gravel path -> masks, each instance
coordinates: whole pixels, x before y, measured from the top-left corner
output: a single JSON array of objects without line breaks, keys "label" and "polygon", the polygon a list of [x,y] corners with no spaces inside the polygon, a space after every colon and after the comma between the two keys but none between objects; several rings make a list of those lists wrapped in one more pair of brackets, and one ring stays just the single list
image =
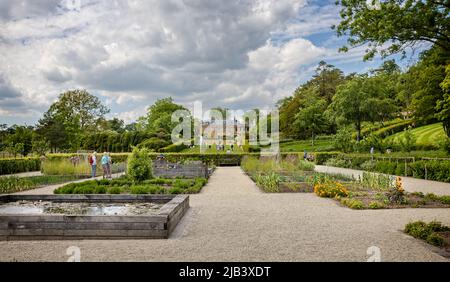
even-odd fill
[{"label": "gravel path", "polygon": [[[408,177],[402,177],[404,187],[406,191],[413,192],[433,193],[437,195],[450,195],[450,183],[439,182]],[[320,172],[337,173],[353,176],[357,178],[362,175],[364,171],[351,169],[332,167],[324,166],[320,166],[316,165],[316,171]]]},{"label": "gravel path", "polygon": [[0,175],[0,177],[13,177],[13,176],[21,178],[25,177],[29,177],[40,176],[42,175],[41,171],[36,171],[32,172],[27,172],[14,174],[4,175]]},{"label": "gravel path", "polygon": [[0,242],[0,261],[67,261],[66,249],[71,246],[81,247],[81,261],[368,261],[367,249],[373,245],[381,248],[381,261],[449,261],[435,252],[435,248],[403,234],[400,230],[411,220],[429,220],[437,219],[450,225],[450,212],[446,209],[413,209],[357,211],[338,206],[335,201],[318,197],[312,194],[262,194],[252,181],[237,167],[217,168],[206,188],[199,194],[191,196],[191,208],[168,240],[76,241]]}]

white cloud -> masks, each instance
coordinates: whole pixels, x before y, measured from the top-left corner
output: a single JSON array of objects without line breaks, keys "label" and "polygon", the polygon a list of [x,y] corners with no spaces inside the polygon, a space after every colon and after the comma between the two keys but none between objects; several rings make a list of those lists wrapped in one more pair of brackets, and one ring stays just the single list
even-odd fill
[{"label": "white cloud", "polygon": [[[309,30],[305,15],[314,11],[302,0],[225,1],[221,0],[149,1],[140,0],[120,1],[82,1],[81,10],[68,10],[58,1],[39,1],[40,5],[30,4],[34,1],[1,1],[8,11],[0,13],[0,54],[0,70],[15,89],[20,89],[21,100],[26,101],[29,111],[44,110],[64,90],[76,88],[85,88],[98,95],[115,110],[115,114],[129,121],[143,113],[143,109],[158,98],[173,96],[177,102],[188,104],[200,99],[207,106],[225,106],[236,109],[267,106],[292,93],[314,64],[328,51],[301,37],[315,31]],[[284,34],[291,38],[283,43],[274,41],[274,35]],[[323,10],[326,25],[332,21],[332,10]],[[316,31],[325,28],[321,20],[311,20]],[[0,114],[15,107],[0,106]]]}]

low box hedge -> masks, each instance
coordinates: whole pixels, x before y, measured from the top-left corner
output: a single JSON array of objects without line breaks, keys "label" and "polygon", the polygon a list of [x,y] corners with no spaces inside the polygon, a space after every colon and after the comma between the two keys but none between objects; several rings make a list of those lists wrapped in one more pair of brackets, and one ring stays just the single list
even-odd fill
[{"label": "low box hedge", "polygon": [[39,158],[21,158],[17,159],[0,159],[0,175],[14,174],[18,173],[35,171],[39,171],[41,167],[41,162]]}]

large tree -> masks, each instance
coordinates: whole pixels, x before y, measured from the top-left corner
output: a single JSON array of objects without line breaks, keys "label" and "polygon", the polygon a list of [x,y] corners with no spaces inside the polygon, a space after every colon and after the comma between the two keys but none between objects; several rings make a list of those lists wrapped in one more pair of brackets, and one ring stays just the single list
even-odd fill
[{"label": "large tree", "polygon": [[158,100],[152,105],[148,108],[146,116],[140,118],[138,128],[142,130],[153,132],[163,131],[167,134],[170,134],[177,124],[172,122],[172,114],[179,110],[188,110],[181,105],[174,103],[173,99],[171,97]]},{"label": "large tree", "polygon": [[[49,110],[44,114],[44,118],[40,122],[39,127],[41,134],[47,137],[53,148],[59,148],[60,145],[67,146],[74,150],[80,148],[81,136],[96,130],[99,123],[103,120],[105,116],[110,110],[102,104],[99,98],[90,94],[85,90],[72,90],[59,95],[58,100],[50,106]],[[56,137],[58,142],[52,141],[52,137]],[[57,132],[61,129],[61,133]]]},{"label": "large tree", "polygon": [[333,102],[330,107],[340,122],[344,124],[353,124],[357,132],[357,140],[360,141],[361,136],[362,122],[367,121],[374,122],[389,119],[396,109],[393,105],[393,101],[389,98],[388,98],[382,83],[379,82],[377,77],[367,77],[367,75],[359,75],[346,83],[338,87],[336,94],[333,98]]},{"label": "large tree", "polygon": [[310,135],[313,148],[314,148],[316,135],[322,132],[328,126],[328,121],[324,113],[327,107],[327,100],[317,97],[312,92],[311,95],[307,96],[305,100],[304,106],[301,107],[295,117],[294,125],[298,127],[299,131],[303,131],[305,135]]},{"label": "large tree", "polygon": [[422,1],[412,0],[386,0],[382,1],[376,0],[369,1],[353,0],[339,0],[336,4],[340,4],[342,8],[340,13],[342,20],[336,28],[338,36],[348,36],[348,45],[341,48],[342,51],[346,51],[351,47],[361,46],[367,44],[365,59],[371,59],[378,53],[385,57],[400,52],[404,53],[408,47],[412,47],[420,42],[428,42],[440,48],[449,54],[450,50],[450,1],[446,0],[426,0]]},{"label": "large tree", "polygon": [[106,114],[110,111],[107,107],[102,104],[99,98],[91,94],[85,90],[72,90],[61,94],[56,102],[52,104],[48,112],[66,125],[76,127],[83,131],[95,128],[99,121],[103,119]]},{"label": "large tree", "polygon": [[[300,86],[295,90],[294,95],[279,101],[278,104],[280,119],[280,130],[284,138],[307,138],[309,134],[305,136],[305,131],[301,130],[299,126],[294,125],[292,119],[298,114],[299,110],[307,105],[309,96],[313,95],[325,101],[327,107],[331,102],[338,86],[346,81],[346,78],[341,70],[321,60],[316,69],[313,78]],[[332,133],[336,131],[335,122],[331,119],[327,128],[323,128],[320,133],[325,131],[328,133]]]}]

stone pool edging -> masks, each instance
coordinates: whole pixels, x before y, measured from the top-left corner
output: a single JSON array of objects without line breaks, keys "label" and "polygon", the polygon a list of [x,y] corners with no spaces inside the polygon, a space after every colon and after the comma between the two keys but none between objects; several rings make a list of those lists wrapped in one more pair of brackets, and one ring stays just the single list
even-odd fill
[{"label": "stone pool edging", "polygon": [[2,195],[0,199],[0,203],[20,201],[82,202],[87,203],[118,203],[151,202],[164,204],[156,215],[104,216],[62,215],[0,215],[0,241],[17,240],[73,240],[96,239],[167,239],[189,208],[189,195],[183,195],[69,195]]}]

